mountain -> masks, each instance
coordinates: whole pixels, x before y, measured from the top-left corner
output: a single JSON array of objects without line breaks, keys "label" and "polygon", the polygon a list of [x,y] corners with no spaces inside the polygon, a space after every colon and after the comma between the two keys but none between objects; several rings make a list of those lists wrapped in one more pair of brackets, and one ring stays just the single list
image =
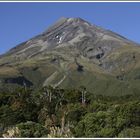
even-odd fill
[{"label": "mountain", "polygon": [[6,53],[0,56],[0,86],[3,90],[3,88],[9,89],[24,85],[28,86],[32,86],[36,88],[44,86],[51,85],[55,87],[58,86],[66,88],[76,88],[82,86],[86,86],[87,90],[92,91],[96,94],[115,95],[129,94],[140,93],[140,45],[120,35],[109,30],[104,29],[98,26],[90,24],[90,23],[80,18],[60,18],[55,24],[50,27],[45,31],[39,35],[34,37],[31,39],[18,45],[10,50]]}]

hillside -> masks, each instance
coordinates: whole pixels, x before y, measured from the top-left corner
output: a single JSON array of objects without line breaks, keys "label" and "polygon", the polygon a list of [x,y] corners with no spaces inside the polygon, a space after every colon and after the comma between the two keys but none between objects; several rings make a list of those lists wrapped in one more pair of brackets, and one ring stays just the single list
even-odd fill
[{"label": "hillside", "polygon": [[25,86],[37,88],[44,86],[52,85],[54,87],[73,88],[77,88],[81,86],[85,86],[88,91],[92,91],[96,94],[115,95],[122,95],[129,94],[140,93],[140,60],[140,45],[134,42],[129,40],[122,36],[118,34],[95,25],[93,25],[84,20],[80,18],[60,18],[57,22],[42,33],[25,42],[18,45],[7,52],[0,57],[0,87],[3,89],[13,89],[19,86]]}]

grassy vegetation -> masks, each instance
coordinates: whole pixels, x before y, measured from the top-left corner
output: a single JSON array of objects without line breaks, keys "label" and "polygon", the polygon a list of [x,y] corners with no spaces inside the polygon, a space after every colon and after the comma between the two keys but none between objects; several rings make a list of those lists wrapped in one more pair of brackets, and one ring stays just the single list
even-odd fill
[{"label": "grassy vegetation", "polygon": [[[27,79],[31,81],[34,85],[34,87],[42,87],[43,84],[46,79],[49,79],[54,72],[58,72],[48,84],[50,84],[54,85],[60,81],[63,77],[65,75],[66,77],[62,83],[58,86],[68,89],[81,87],[80,86],[82,85],[86,87],[88,91],[90,91],[97,95],[100,94],[106,95],[117,96],[129,94],[140,93],[140,81],[139,68],[133,70],[125,74],[125,78],[123,80],[117,79],[116,75],[112,75],[105,73],[98,72],[96,68],[95,72],[93,67],[93,69],[94,70],[90,69],[84,65],[83,71],[81,72],[77,71],[77,66],[73,63],[68,64],[68,69],[61,69],[58,65],[54,64],[46,63],[45,62],[43,66],[40,62],[40,64],[32,66],[16,68],[9,68],[8,66],[8,73],[4,66],[0,71],[3,71],[2,75],[3,75],[1,78],[12,77],[17,77],[21,75],[22,75]],[[8,88],[7,84],[5,84],[0,83],[0,87],[3,88],[4,84],[7,89]],[[11,87],[16,87],[12,84],[11,82]],[[117,74],[121,76],[121,73]],[[4,72],[5,73],[5,77],[4,74]]]},{"label": "grassy vegetation", "polygon": [[[39,55],[39,56],[28,59],[17,61],[9,56],[4,57],[1,61],[4,60],[1,64],[9,62],[10,63],[0,66],[0,79],[8,77],[17,77],[21,75],[33,83],[34,87],[38,88],[42,86],[47,79],[50,79],[54,72],[58,73],[46,84],[54,85],[58,83],[64,76],[66,77],[63,82],[59,86],[67,89],[73,88],[77,88],[82,85],[86,87],[88,91],[90,91],[96,94],[112,95],[113,96],[140,93],[140,77],[139,73],[140,67],[140,48],[138,47],[126,46],[116,49],[103,58],[104,64],[107,64],[106,69],[98,65],[99,64],[81,55],[77,57],[75,55],[79,53],[77,49],[75,53],[72,53],[75,51],[66,46],[59,48],[59,47],[50,52]],[[78,71],[77,68],[78,67],[75,61],[75,56],[78,63],[83,66],[83,71],[81,72]],[[0,83],[0,87],[3,87],[5,85]],[[12,63],[8,60],[12,59]],[[10,83],[12,86],[14,84]],[[68,53],[65,52],[70,52]],[[5,86],[6,88],[6,83]]]},{"label": "grassy vegetation", "polygon": [[5,67],[1,67],[0,70],[0,75],[1,77],[5,77],[12,76],[12,77],[20,75],[19,71],[15,68],[6,66]]}]

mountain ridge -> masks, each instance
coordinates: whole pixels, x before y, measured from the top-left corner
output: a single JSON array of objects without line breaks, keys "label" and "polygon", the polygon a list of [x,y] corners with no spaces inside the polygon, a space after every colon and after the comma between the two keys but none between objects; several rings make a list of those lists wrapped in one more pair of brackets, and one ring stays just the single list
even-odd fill
[{"label": "mountain ridge", "polygon": [[[17,82],[20,78],[20,84],[26,82],[36,87],[41,86],[54,85],[73,88],[83,85],[92,91],[97,87],[96,94],[118,94],[116,93],[112,93],[111,88],[116,88],[122,95],[122,89],[118,85],[123,84],[124,89],[126,85],[126,81],[131,87],[131,91],[129,88],[125,91],[132,94],[134,86],[139,92],[138,83],[134,85],[130,82],[139,82],[139,77],[137,80],[133,80],[139,75],[140,64],[139,63],[140,53],[140,49],[139,44],[133,42],[120,35],[109,30],[104,29],[90,23],[80,18],[62,18],[51,26],[44,32],[22,43],[11,49],[6,53],[0,57],[0,77],[2,85],[15,85],[15,78],[17,78]],[[112,84],[108,87],[109,83]],[[105,93],[101,93],[105,90]],[[16,83],[18,86],[18,82]]]},{"label": "mountain ridge", "polygon": [[[128,40],[128,39],[124,37],[109,30],[105,30],[102,28],[98,26],[90,24],[90,23],[80,18],[63,18],[65,17],[61,18],[57,21],[56,22],[55,24],[49,27],[46,31],[41,33],[41,34],[36,36],[32,38],[27,41],[24,42],[9,50],[10,51],[14,50],[16,48],[21,46],[22,44],[22,47],[24,43],[28,43],[27,42],[39,37],[43,36],[47,34],[48,35],[50,31],[52,35],[52,29],[55,30],[55,28],[59,28],[58,27],[63,25],[65,23],[70,22],[68,25],[71,26],[69,24],[74,23],[72,22],[80,24],[78,23],[81,23],[87,25],[91,27],[93,27],[96,29],[94,30],[103,31],[101,30],[106,31],[108,31],[106,32],[112,33],[117,36],[124,39]],[[135,42],[132,41],[127,41],[133,43]],[[47,35],[46,37],[48,37]]]}]

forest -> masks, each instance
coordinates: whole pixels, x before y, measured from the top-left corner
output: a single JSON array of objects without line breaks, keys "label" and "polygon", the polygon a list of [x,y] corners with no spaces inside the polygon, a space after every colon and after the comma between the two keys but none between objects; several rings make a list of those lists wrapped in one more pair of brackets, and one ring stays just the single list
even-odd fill
[{"label": "forest", "polygon": [[34,88],[20,87],[13,91],[0,91],[0,137],[7,138],[27,138],[25,137],[32,138],[36,137],[39,138],[58,138],[56,137],[64,138],[73,137],[78,138],[82,137],[89,138],[95,138],[100,137],[104,138],[109,137],[128,137],[135,138],[140,137],[140,95],[138,94],[119,96],[113,96],[97,95],[93,93],[88,92],[85,87],[82,86],[77,89],[65,89],[58,87],[54,88],[49,86],[36,90],[32,89]]}]

